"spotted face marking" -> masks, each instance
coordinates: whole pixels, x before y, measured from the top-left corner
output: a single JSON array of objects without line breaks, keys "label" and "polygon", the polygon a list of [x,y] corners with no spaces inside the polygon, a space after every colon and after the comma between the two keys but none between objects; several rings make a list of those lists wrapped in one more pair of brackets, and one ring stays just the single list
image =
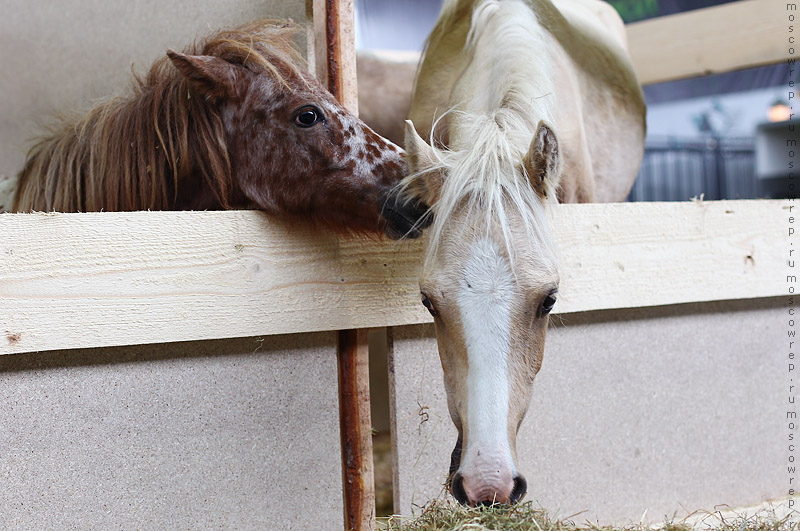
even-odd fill
[{"label": "spotted face marking", "polygon": [[392,143],[376,134],[365,124],[343,107],[309,75],[292,92],[276,94],[268,76],[254,76],[244,103],[230,113],[232,144],[249,148],[232,153],[232,160],[243,194],[262,209],[276,214],[287,213],[313,220],[332,228],[358,232],[383,232],[393,238],[420,236],[422,227],[416,227],[427,209],[417,202],[395,197],[390,211],[385,207],[396,186],[407,173],[407,165],[402,151]]}]

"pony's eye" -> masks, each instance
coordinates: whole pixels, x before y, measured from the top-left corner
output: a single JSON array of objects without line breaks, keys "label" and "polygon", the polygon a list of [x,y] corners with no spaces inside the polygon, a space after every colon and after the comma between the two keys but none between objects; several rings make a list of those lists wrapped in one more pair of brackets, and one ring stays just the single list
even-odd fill
[{"label": "pony's eye", "polygon": [[422,293],[422,303],[428,310],[431,315],[435,318],[439,316],[438,312],[431,301],[428,296]]},{"label": "pony's eye", "polygon": [[305,128],[311,127],[321,121],[323,117],[321,111],[312,106],[307,106],[302,108],[295,114],[294,121],[295,124],[300,127]]},{"label": "pony's eye", "polygon": [[555,292],[547,295],[542,302],[539,311],[539,315],[542,316],[549,314],[552,310],[557,300]]}]

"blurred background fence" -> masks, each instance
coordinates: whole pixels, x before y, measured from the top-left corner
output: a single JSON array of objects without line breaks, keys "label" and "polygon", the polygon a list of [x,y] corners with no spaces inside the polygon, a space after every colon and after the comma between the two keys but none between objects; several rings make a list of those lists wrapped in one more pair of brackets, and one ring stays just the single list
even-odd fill
[{"label": "blurred background fence", "polygon": [[755,178],[755,149],[753,138],[727,138],[710,137],[703,139],[654,138],[647,141],[643,163],[636,181],[628,198],[629,201],[681,201],[700,196],[707,200],[732,199],[749,199],[768,196],[770,191]]}]

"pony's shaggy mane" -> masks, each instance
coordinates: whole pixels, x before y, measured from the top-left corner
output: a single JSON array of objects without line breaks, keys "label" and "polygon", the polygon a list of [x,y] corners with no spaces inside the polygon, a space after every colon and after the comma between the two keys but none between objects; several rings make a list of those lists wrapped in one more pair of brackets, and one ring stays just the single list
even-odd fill
[{"label": "pony's shaggy mane", "polygon": [[[175,207],[179,184],[193,172],[208,186],[222,207],[228,207],[233,181],[222,119],[216,107],[201,97],[194,96],[185,78],[165,56],[156,61],[144,76],[134,75],[131,93],[99,105],[78,119],[63,120],[30,148],[25,166],[20,174],[13,210],[61,211],[65,212],[86,211],[163,210]],[[304,76],[295,63],[300,58],[291,41],[298,28],[293,22],[256,21],[231,29],[219,31],[184,49],[185,54],[214,56],[255,71],[265,71],[291,91],[289,80],[305,83]]]},{"label": "pony's shaggy mane", "polygon": [[[436,118],[429,140],[437,163],[426,171],[409,176],[402,184],[410,193],[419,195],[421,181],[432,171],[445,175],[438,200],[431,207],[434,219],[430,228],[426,266],[436,254],[449,219],[458,209],[466,209],[468,225],[483,226],[486,231],[496,224],[502,230],[509,259],[514,257],[511,214],[517,217],[534,249],[538,267],[555,271],[555,253],[542,201],[531,186],[522,161],[529,148],[539,121],[553,123],[548,98],[553,89],[542,54],[531,53],[542,45],[541,29],[534,14],[521,2],[503,2],[488,0],[475,7],[464,52],[471,57],[463,76],[469,76],[471,72],[482,72],[470,78],[474,83],[468,86],[470,96]],[[451,149],[436,146],[434,130],[445,116],[449,121],[448,132]],[[556,198],[555,184],[548,181],[547,198]],[[456,8],[457,0],[445,3],[443,14]]]}]

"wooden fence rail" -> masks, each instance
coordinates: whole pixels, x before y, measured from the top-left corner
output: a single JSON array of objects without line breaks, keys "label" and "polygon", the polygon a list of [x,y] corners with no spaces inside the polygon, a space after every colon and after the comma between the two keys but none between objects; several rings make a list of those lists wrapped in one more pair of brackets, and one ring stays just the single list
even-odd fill
[{"label": "wooden fence rail", "polygon": [[790,48],[787,22],[785,16],[786,3],[769,0],[742,0],[721,5],[652,19],[627,25],[627,29],[630,53],[641,84],[649,84],[776,63],[788,57]]},{"label": "wooden fence rail", "polygon": [[[422,242],[366,242],[304,232],[271,220],[257,212],[152,212],[77,214],[4,214],[0,218],[0,354],[38,351],[391,326],[431,322],[419,301],[417,278]],[[787,200],[560,205],[550,221],[561,253],[562,283],[556,313],[705,301],[778,296],[784,294],[782,249],[788,246],[788,234],[779,228],[789,209]]]}]

